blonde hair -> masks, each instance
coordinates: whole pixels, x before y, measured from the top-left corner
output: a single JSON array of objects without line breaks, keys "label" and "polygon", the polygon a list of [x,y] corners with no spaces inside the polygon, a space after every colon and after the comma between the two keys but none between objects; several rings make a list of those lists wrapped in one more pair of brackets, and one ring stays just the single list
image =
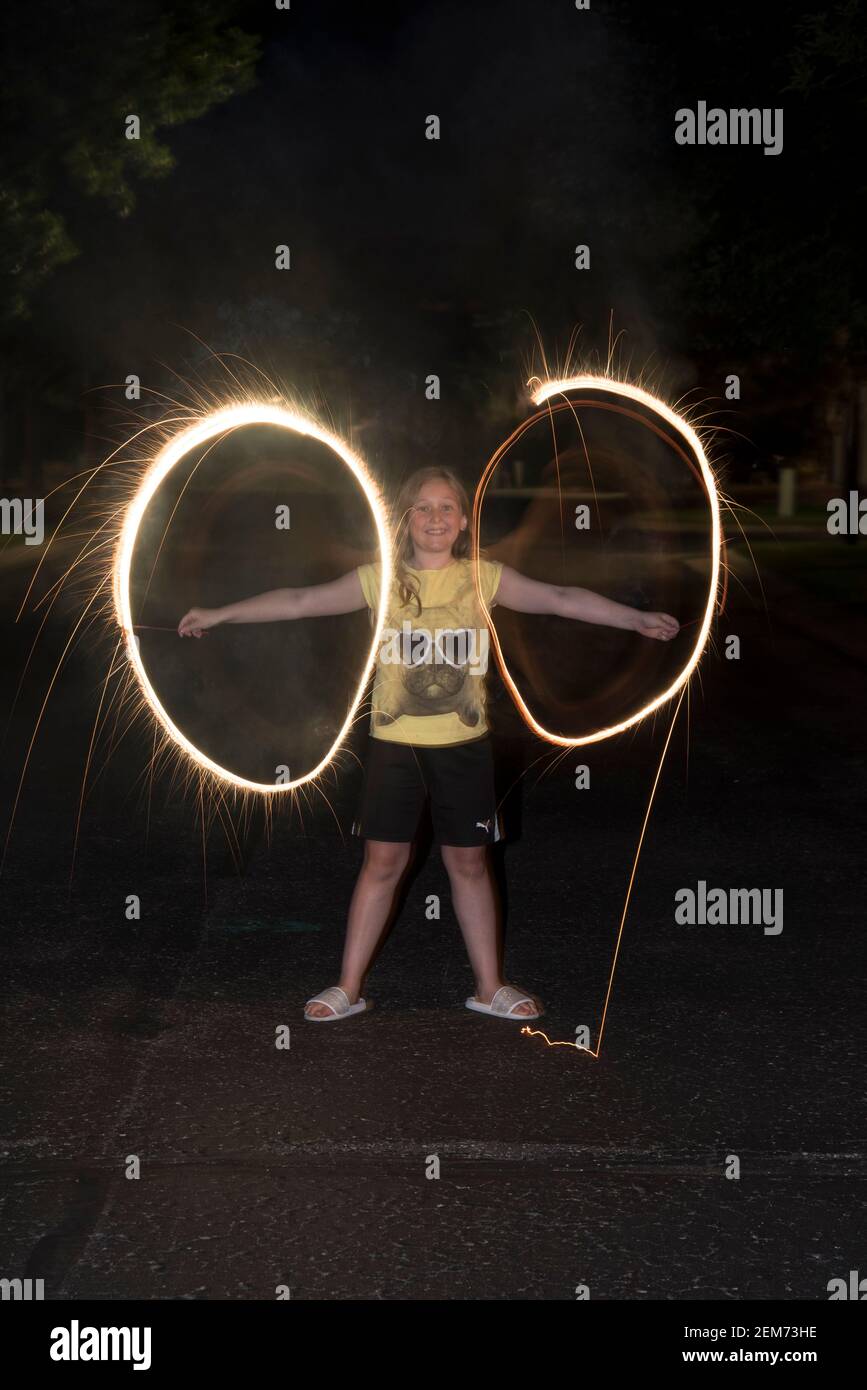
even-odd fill
[{"label": "blonde hair", "polygon": [[[456,473],[447,467],[431,466],[415,470],[402,484],[395,504],[394,527],[395,540],[394,557],[395,583],[401,604],[405,606],[414,601],[419,616],[422,609],[417,583],[409,572],[409,562],[412,557],[413,546],[409,522],[421,489],[427,482],[444,481],[456,495],[462,515],[470,516],[470,504],[466,490]],[[470,551],[469,525],[460,532],[452,545],[452,554],[455,559],[467,558]]]}]

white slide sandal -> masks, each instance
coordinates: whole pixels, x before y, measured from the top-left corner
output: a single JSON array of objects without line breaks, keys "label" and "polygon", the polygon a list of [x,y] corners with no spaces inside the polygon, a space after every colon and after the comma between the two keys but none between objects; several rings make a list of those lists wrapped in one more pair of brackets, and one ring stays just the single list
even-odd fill
[{"label": "white slide sandal", "polygon": [[[306,1001],[304,1017],[308,1021],[319,1023],[336,1021],[364,1011],[370,1006],[362,997],[354,1004],[350,1004],[348,996],[340,987],[330,987],[321,993]],[[321,1003],[331,1008],[333,1013],[322,1016],[309,1015],[307,1009],[311,1003]]]},{"label": "white slide sandal", "polygon": [[[489,1004],[484,1004],[472,997],[466,999],[466,1007],[474,1011],[517,1021],[527,1021],[541,1017],[542,1012],[536,999],[511,986],[502,986],[494,995]],[[537,1012],[517,1014],[513,1011],[521,1003],[530,1003]]]}]

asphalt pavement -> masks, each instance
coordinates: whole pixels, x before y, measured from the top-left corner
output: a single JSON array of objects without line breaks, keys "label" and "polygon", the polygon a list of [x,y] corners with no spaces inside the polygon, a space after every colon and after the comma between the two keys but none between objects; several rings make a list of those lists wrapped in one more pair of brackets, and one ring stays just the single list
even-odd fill
[{"label": "asphalt pavement", "polygon": [[[252,816],[240,875],[214,832],[203,855],[195,791],[165,783],[146,796],[146,738],[122,734],[86,805],[72,862],[78,791],[102,666],[85,642],[73,652],[32,754],[0,881],[6,1014],[0,1275],[43,1278],[49,1299],[273,1299],[287,1285],[293,1299],[573,1300],[582,1286],[593,1299],[826,1299],[828,1282],[864,1265],[865,1157],[863,807],[866,622],[857,610],[800,618],[790,590],[778,602],[768,575],[769,615],[736,584],[718,636],[740,635],[740,661],[709,653],[672,741],[642,852],[598,1059],[464,1009],[472,982],[436,848],[420,864],[370,982],[371,1013],[326,1027],[303,1021],[303,1000],[337,978],[345,914],[362,850],[350,831],[360,774],[350,758],[328,789],[263,831]],[[596,1041],[633,854],[669,719],[583,751],[592,785],[576,789],[572,763],[536,742],[497,701],[500,772],[509,838],[495,853],[507,907],[507,977],[543,998],[547,1039],[568,1044],[583,1023]],[[677,923],[675,893],[698,886],[783,890],[783,925]],[[38,701],[62,635],[50,628],[6,733],[2,761],[3,807],[10,810]],[[11,703],[33,628],[15,628],[4,615],[4,696]],[[441,895],[441,920],[426,917],[429,894]],[[140,898],[140,920],[126,919],[130,895]]]}]

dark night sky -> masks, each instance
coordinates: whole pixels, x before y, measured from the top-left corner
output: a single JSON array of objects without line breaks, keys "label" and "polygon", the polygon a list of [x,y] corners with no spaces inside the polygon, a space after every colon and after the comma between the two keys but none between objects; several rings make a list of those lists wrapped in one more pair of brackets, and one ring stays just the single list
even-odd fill
[{"label": "dark night sky", "polygon": [[[119,314],[102,316],[103,337],[114,343],[130,307],[150,320],[185,318],[196,328],[213,320],[218,305],[262,294],[311,311],[342,306],[377,318],[376,330],[417,332],[416,316],[444,308],[556,315],[555,330],[614,311],[666,317],[666,288],[650,270],[676,256],[684,228],[660,217],[694,152],[675,147],[667,65],[650,73],[659,45],[646,52],[622,6],[575,12],[567,4],[433,5],[396,6],[367,25],[344,6],[315,6],[315,26],[303,5],[270,15],[257,87],[168,136],[178,162],[169,180],[140,184],[138,211],[126,224],[84,208],[94,241],[61,278],[89,292],[90,259],[98,260]],[[685,103],[712,92],[692,74],[706,54],[680,33],[678,52],[667,54]],[[755,151],[736,150],[747,185],[757,163],[768,199],[784,165]],[[274,272],[272,247],[283,240],[293,247],[292,278]],[[582,238],[591,244],[593,267],[583,278],[573,267],[571,247]],[[424,139],[424,116],[438,113],[444,126],[439,143]],[[751,86],[749,101],[763,105],[765,94]]]},{"label": "dark night sky", "polygon": [[[664,6],[595,3],[584,13],[565,0],[467,5],[443,3],[366,6],[296,2],[288,12],[260,2],[238,5],[238,24],[262,38],[255,86],[186,125],[162,132],[177,161],[169,178],[136,182],[137,207],[124,221],[98,200],[60,193],[80,256],[54,273],[38,293],[28,334],[74,361],[92,385],[137,371],[156,382],[159,363],[181,368],[197,351],[182,329],[325,394],[335,409],[369,419],[386,393],[418,390],[418,380],[436,370],[465,404],[486,394],[494,416],[513,402],[534,346],[531,314],[549,352],[562,351],[577,325],[588,348],[604,352],[611,313],[636,366],[653,358],[676,389],[695,386],[712,396],[728,370],[758,379],[773,359],[782,381],[820,370],[825,320],[836,322],[849,291],[848,270],[838,286],[821,260],[841,235],[822,198],[841,197],[841,152],[832,135],[834,84],[807,103],[781,91],[790,80],[799,20],[814,14],[807,4],[728,5],[711,14],[683,2]],[[785,106],[785,152],[769,158],[758,148],[686,149],[674,142],[674,111],[701,99],[724,106]],[[572,249],[580,242],[591,246],[591,271],[575,270]],[[425,140],[424,119],[432,112],[442,119],[441,141]],[[274,270],[274,247],[291,246],[292,270]]]}]

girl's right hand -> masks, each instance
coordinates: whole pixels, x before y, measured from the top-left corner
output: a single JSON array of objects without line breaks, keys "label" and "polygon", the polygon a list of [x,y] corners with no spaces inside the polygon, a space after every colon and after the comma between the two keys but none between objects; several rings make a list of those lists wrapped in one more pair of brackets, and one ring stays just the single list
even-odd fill
[{"label": "girl's right hand", "polygon": [[179,623],[178,632],[181,637],[191,636],[199,639],[205,631],[219,624],[220,620],[220,610],[194,607],[187,612]]}]

